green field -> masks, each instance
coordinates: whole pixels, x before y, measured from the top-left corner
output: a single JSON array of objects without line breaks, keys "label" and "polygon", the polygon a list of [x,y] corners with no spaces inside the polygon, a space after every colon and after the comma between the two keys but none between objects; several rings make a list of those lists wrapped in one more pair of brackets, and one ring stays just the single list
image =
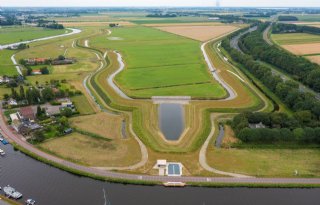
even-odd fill
[{"label": "green field", "polygon": [[57,35],[67,33],[65,32],[70,32],[64,29],[60,30],[51,29],[47,29],[35,27],[28,27],[17,26],[13,27],[1,27],[0,30],[0,44],[7,44],[30,40],[44,37]]},{"label": "green field", "polygon": [[[208,159],[209,164],[218,169],[226,171],[250,175],[252,176],[273,177],[320,177],[320,166],[319,159],[320,153],[319,149],[258,149],[210,149]],[[299,175],[295,176],[295,170],[297,170]]]},{"label": "green field", "polygon": [[75,96],[71,98],[71,99],[75,105],[80,114],[85,115],[89,114],[93,114],[94,112],[94,111],[87,99],[84,95],[78,95],[80,96]]},{"label": "green field", "polygon": [[272,39],[277,43],[281,45],[299,44],[310,43],[315,43],[320,42],[320,35],[316,35],[304,33],[293,33],[289,34],[272,34]]},{"label": "green field", "polygon": [[11,56],[15,53],[15,51],[7,50],[0,50],[0,75],[8,75],[10,76],[18,74],[16,69],[11,60]]},{"label": "green field", "polygon": [[320,14],[305,14],[301,15],[293,15],[297,17],[299,21],[303,21],[314,22],[319,22],[320,20]]},{"label": "green field", "polygon": [[[157,30],[152,28],[142,27],[137,27],[121,28],[113,29],[111,36],[103,35],[90,40],[90,44],[94,47],[105,49],[107,48],[120,51],[123,56],[127,67],[124,71],[117,75],[115,79],[117,83],[129,96],[136,97],[148,97],[160,95],[186,95],[194,97],[201,97],[220,98],[226,95],[225,91],[210,75],[202,56],[199,42]],[[122,40],[109,40],[112,37],[116,37]]]}]

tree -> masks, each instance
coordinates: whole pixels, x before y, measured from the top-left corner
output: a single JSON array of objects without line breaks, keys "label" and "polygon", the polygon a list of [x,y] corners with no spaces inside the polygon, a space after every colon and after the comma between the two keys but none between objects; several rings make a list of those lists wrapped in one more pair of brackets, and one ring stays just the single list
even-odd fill
[{"label": "tree", "polygon": [[21,100],[25,100],[26,99],[24,87],[21,85],[20,86],[20,98]]},{"label": "tree", "polygon": [[35,131],[33,135],[33,137],[35,141],[36,142],[40,143],[44,141],[45,139],[45,137],[43,131],[39,130],[37,131]]},{"label": "tree", "polygon": [[40,106],[38,104],[37,109],[37,111],[36,115],[38,118],[42,116],[43,112]]},{"label": "tree", "polygon": [[42,97],[45,101],[49,101],[53,100],[55,96],[53,91],[52,88],[48,87],[46,87],[41,91]]},{"label": "tree", "polygon": [[63,55],[59,55],[58,58],[58,60],[65,60],[65,57]]},{"label": "tree", "polygon": [[40,72],[44,75],[50,74],[49,73],[49,71],[47,67],[42,67],[41,69],[40,67]]},{"label": "tree", "polygon": [[66,116],[62,116],[59,120],[59,123],[64,127],[68,127],[69,125],[68,118]]},{"label": "tree", "polygon": [[71,117],[73,113],[71,109],[69,108],[63,108],[61,111],[61,115],[67,117]]}]

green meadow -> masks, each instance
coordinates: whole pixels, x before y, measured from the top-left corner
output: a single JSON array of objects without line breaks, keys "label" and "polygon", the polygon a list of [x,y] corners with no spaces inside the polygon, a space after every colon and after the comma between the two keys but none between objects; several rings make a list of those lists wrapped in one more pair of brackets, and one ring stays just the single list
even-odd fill
[{"label": "green meadow", "polygon": [[195,97],[218,98],[224,97],[226,94],[225,90],[214,80],[209,72],[205,63],[203,57],[200,47],[200,42],[192,40],[168,33],[152,28],[139,26],[135,27],[119,28],[112,29],[112,36],[105,35],[96,37],[90,40],[90,44],[94,47],[102,49],[110,49],[120,51],[126,63],[126,69],[114,78],[117,83],[129,96],[136,97],[148,97],[162,95],[177,96],[185,95]]},{"label": "green meadow", "polygon": [[48,29],[36,27],[31,27],[16,26],[12,27],[1,27],[0,30],[0,45],[14,43],[18,42],[23,41],[31,40],[44,37],[57,35],[62,34],[63,34],[70,31],[63,29],[62,30]]},{"label": "green meadow", "polygon": [[16,69],[11,60],[11,56],[15,53],[15,51],[7,50],[0,50],[0,75],[8,75],[10,76],[18,74],[17,70]]}]

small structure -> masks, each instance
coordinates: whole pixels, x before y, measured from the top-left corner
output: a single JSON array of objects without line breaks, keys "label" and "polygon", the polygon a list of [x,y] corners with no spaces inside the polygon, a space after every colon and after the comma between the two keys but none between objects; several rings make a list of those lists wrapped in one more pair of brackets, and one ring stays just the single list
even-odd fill
[{"label": "small structure", "polygon": [[260,123],[252,124],[254,123],[249,124],[249,127],[253,129],[257,129],[266,128],[266,127],[261,121]]},{"label": "small structure", "polygon": [[67,128],[69,129],[66,129],[63,131],[65,135],[71,134],[73,131],[73,129],[71,128]]},{"label": "small structure", "polygon": [[19,112],[15,113],[10,114],[10,118],[13,123],[16,119],[17,120],[20,121],[21,117],[19,113]]},{"label": "small structure", "polygon": [[152,168],[160,170],[159,171],[159,176],[165,176],[163,175],[171,176],[175,177],[182,176],[182,167],[183,167],[181,163],[175,162],[167,162],[167,160],[157,160],[157,162],[155,166]]},{"label": "small structure", "polygon": [[27,119],[31,121],[34,121],[36,118],[35,114],[32,108],[32,106],[27,106],[29,107],[24,107],[20,108],[20,112],[19,110],[20,115],[23,119]]},{"label": "small structure", "polygon": [[33,70],[32,73],[34,75],[41,75],[42,74],[41,70]]},{"label": "small structure", "polygon": [[29,59],[25,59],[26,64],[29,65],[38,65],[45,64],[45,62],[49,59],[43,58],[31,58]]},{"label": "small structure", "polygon": [[18,104],[16,100],[11,98],[12,99],[9,99],[7,103],[12,106],[17,106]]},{"label": "small structure", "polygon": [[75,60],[70,58],[66,58],[62,60],[56,59],[54,59],[51,64],[54,65],[63,65],[72,64],[76,61]]},{"label": "small structure", "polygon": [[11,79],[12,78],[10,78],[6,76],[0,76],[0,84],[9,83]]},{"label": "small structure", "polygon": [[41,108],[45,110],[47,116],[52,116],[60,114],[60,106],[55,106],[48,104],[45,105],[41,107]]}]

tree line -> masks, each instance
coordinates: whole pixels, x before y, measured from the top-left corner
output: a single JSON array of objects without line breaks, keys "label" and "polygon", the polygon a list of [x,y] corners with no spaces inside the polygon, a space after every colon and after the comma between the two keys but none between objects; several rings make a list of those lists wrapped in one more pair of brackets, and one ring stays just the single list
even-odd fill
[{"label": "tree line", "polygon": [[[316,126],[320,123],[317,121],[313,121],[310,114],[306,111],[295,113],[295,116],[289,116],[284,113],[253,113],[249,112],[238,114],[240,115],[235,116],[231,122],[232,127],[235,132],[236,137],[240,139],[242,142],[251,143],[264,143],[287,142],[299,143],[312,144],[320,144],[320,126]],[[250,124],[255,124],[258,123],[262,123],[267,127],[257,128],[250,128]],[[311,125],[315,122],[314,126]]]},{"label": "tree line", "polygon": [[320,28],[316,27],[300,25],[291,24],[277,23],[278,24],[273,24],[272,29],[272,33],[276,34],[283,33],[305,33],[316,34],[320,34]]},{"label": "tree line", "polygon": [[270,68],[260,62],[255,60],[255,58],[247,54],[243,54],[238,51],[230,46],[230,38],[236,34],[234,34],[222,41],[222,47],[229,53],[233,60],[241,64],[246,69],[251,73],[258,79],[281,100],[290,108],[294,111],[309,111],[313,115],[315,119],[320,120],[320,102],[311,93],[305,92],[301,92],[297,83],[292,81],[287,81],[283,80],[280,76],[273,74]]},{"label": "tree line", "polygon": [[313,63],[306,59],[302,57],[297,56],[275,46],[271,46],[266,43],[263,38],[262,33],[268,24],[266,23],[262,23],[257,31],[250,33],[241,38],[239,42],[239,46],[246,52],[252,56],[256,60],[261,60],[273,65],[289,74],[291,74],[294,79],[301,82],[317,92],[320,92],[320,65]]}]

